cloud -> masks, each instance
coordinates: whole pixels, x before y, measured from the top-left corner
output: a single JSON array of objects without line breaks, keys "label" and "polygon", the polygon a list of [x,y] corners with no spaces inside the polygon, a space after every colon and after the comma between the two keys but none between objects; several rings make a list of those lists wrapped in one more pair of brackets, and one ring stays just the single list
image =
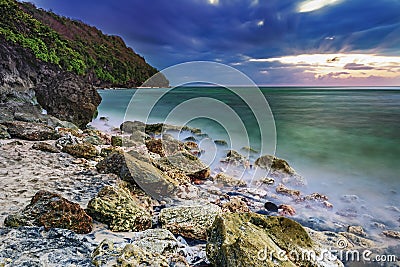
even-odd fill
[{"label": "cloud", "polygon": [[344,67],[344,69],[353,70],[369,70],[374,69],[373,67],[364,65],[364,64],[351,63],[347,63]]},{"label": "cloud", "polygon": [[332,5],[337,4],[342,1],[340,0],[306,0],[300,4],[298,8],[298,12],[302,13],[305,12],[310,12]]}]

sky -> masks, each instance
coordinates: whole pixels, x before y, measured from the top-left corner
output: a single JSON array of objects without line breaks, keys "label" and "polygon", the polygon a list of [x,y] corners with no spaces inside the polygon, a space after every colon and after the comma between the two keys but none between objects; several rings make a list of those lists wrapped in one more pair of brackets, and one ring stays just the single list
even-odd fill
[{"label": "sky", "polygon": [[71,0],[67,1],[47,0],[30,0],[37,6],[71,18],[80,20],[96,27],[108,34],[121,36],[134,51],[145,57],[146,61],[160,70],[181,63],[193,61],[212,61],[231,66],[246,74],[259,85],[334,86],[400,86],[400,0],[198,0]]}]

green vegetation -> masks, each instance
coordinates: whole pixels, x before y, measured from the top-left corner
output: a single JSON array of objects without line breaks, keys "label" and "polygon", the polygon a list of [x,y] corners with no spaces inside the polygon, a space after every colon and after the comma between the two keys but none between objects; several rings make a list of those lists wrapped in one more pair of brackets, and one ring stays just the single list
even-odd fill
[{"label": "green vegetation", "polygon": [[[19,3],[14,0],[0,0],[0,35],[9,42],[17,44],[31,51],[37,59],[57,65],[64,70],[84,76],[92,83],[99,86],[139,86],[158,71],[146,63],[144,59],[135,53],[132,49],[128,48],[120,37],[106,35],[97,29],[78,21],[59,16],[51,12],[36,8],[33,4],[25,3]],[[159,85],[168,86],[168,81],[164,78]]]}]

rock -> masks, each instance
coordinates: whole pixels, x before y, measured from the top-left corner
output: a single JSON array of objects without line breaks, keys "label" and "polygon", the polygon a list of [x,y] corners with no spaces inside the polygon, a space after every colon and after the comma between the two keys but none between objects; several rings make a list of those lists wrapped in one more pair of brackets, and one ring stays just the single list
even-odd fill
[{"label": "rock", "polygon": [[385,236],[396,239],[400,239],[400,232],[398,231],[389,230],[381,232],[385,235]]},{"label": "rock", "polygon": [[144,134],[145,130],[146,124],[142,122],[138,121],[125,121],[127,122],[123,122],[120,126],[121,131],[127,133],[132,133],[136,131],[143,132]]},{"label": "rock", "polygon": [[356,195],[343,195],[340,199],[344,202],[349,203],[353,203],[358,201],[359,199],[360,198]]},{"label": "rock", "polygon": [[164,171],[173,170],[180,172],[188,176],[193,179],[202,179],[200,180],[207,179],[211,173],[210,168],[200,161],[197,157],[185,152],[180,152],[171,156],[163,157],[159,159],[154,161],[155,166],[160,169]]},{"label": "rock", "polygon": [[77,266],[88,267],[92,266],[90,257],[92,252],[95,247],[93,243],[89,242],[87,237],[82,235],[78,235],[71,231],[63,229],[54,228],[47,231],[43,231],[43,227],[21,227],[17,229],[7,228],[0,228],[0,266]]},{"label": "rock", "polygon": [[260,179],[259,178],[259,182],[263,184],[269,185],[273,185],[275,183],[275,179],[270,177],[264,177]]},{"label": "rock", "polygon": [[348,231],[350,233],[355,234],[359,236],[364,237],[366,236],[366,234],[362,226],[348,226],[347,232]]},{"label": "rock", "polygon": [[284,216],[294,216],[296,213],[295,209],[292,206],[284,204],[282,204],[278,206],[279,215]]},{"label": "rock", "polygon": [[296,190],[289,189],[282,184],[279,184],[276,189],[276,192],[280,194],[287,195],[292,197],[297,198],[300,196],[300,191]]},{"label": "rock", "polygon": [[274,203],[268,201],[268,203],[267,201],[264,205],[264,207],[267,211],[274,212],[278,212],[279,210],[278,206]]},{"label": "rock", "polygon": [[371,248],[376,247],[376,246],[375,242],[366,238],[362,237],[359,236],[352,233],[346,232],[339,232],[339,236],[340,235],[346,238],[346,239],[343,240],[347,241],[342,243],[344,244],[340,244],[338,239],[337,244],[339,246],[341,246],[341,249],[344,249],[352,245],[356,247],[363,248]]},{"label": "rock", "polygon": [[57,139],[56,143],[55,144],[56,147],[61,150],[67,145],[75,145],[81,143],[82,143],[81,139],[73,135],[68,133],[68,134],[63,135],[61,138]]},{"label": "rock", "polygon": [[145,142],[147,149],[151,152],[158,154],[162,157],[169,156],[181,151],[181,152],[186,151],[185,146],[185,144],[177,140],[168,140],[162,139],[164,140],[158,139],[151,139]]},{"label": "rock", "polygon": [[[295,221],[282,217],[271,216],[267,217],[253,213],[225,213],[217,217],[208,232],[207,256],[212,266],[226,267],[231,266],[250,266],[254,267],[273,266],[344,266],[341,262],[337,261],[333,262],[328,262],[326,257],[320,257],[322,250],[321,246],[313,242],[303,227]],[[300,257],[306,250],[309,253],[315,253],[316,257]],[[292,257],[296,252],[299,257]]]},{"label": "rock", "polygon": [[214,143],[217,145],[223,146],[227,146],[229,144],[224,140],[214,140]]},{"label": "rock", "polygon": [[112,136],[111,139],[111,145],[114,146],[122,146],[123,140],[122,142],[122,137],[120,136]]},{"label": "rock", "polygon": [[59,137],[57,133],[54,128],[40,123],[33,123],[17,121],[12,121],[8,122],[3,123],[8,129],[10,136],[27,140],[34,141],[53,140]]},{"label": "rock", "polygon": [[221,172],[216,175],[214,179],[214,182],[222,184],[226,186],[237,187],[244,187],[248,184],[243,180],[240,180],[230,176],[226,174]]},{"label": "rock", "polygon": [[120,154],[124,152],[123,151],[117,148],[111,146],[109,147],[104,147],[101,149],[100,156],[104,157],[108,157],[110,155],[115,152]]},{"label": "rock", "polygon": [[180,235],[189,238],[193,239],[206,240],[207,236],[206,231],[212,224],[216,216],[221,213],[221,208],[213,204],[204,204],[206,205],[186,206],[180,206],[162,209],[160,213],[159,220],[163,228],[167,229],[176,235]]},{"label": "rock", "polygon": [[195,137],[191,136],[187,137],[182,141],[196,142],[197,142],[197,139]]},{"label": "rock", "polygon": [[0,139],[10,139],[11,137],[7,130],[9,129],[5,126],[1,124],[0,125]]},{"label": "rock", "polygon": [[40,151],[53,153],[57,153],[61,152],[54,146],[48,143],[44,142],[38,142],[33,144],[32,149],[40,150]]},{"label": "rock", "polygon": [[29,205],[19,212],[6,217],[4,224],[9,227],[32,226],[44,226],[46,230],[53,228],[59,228],[68,229],[78,233],[89,233],[92,229],[92,218],[86,214],[86,213],[79,205],[68,200],[57,194],[41,190],[36,193]]},{"label": "rock", "polygon": [[222,211],[225,212],[237,212],[241,213],[246,212],[250,212],[250,210],[246,203],[241,198],[237,197],[231,197],[229,201],[223,204],[222,205]]},{"label": "rock", "polygon": [[328,197],[319,193],[313,193],[304,197],[305,200],[313,200],[322,202],[323,201],[328,201]]},{"label": "rock", "polygon": [[89,143],[81,143],[79,144],[65,145],[62,149],[62,151],[67,153],[75,157],[89,159],[93,158],[99,155],[99,153],[94,145],[93,145]]},{"label": "rock", "polygon": [[234,150],[229,150],[226,155],[226,158],[222,159],[221,162],[235,165],[236,166],[243,165],[246,163],[247,159],[236,151]]},{"label": "rock", "polygon": [[248,153],[259,153],[258,151],[248,146],[244,146],[246,147],[242,147],[241,150]]},{"label": "rock", "polygon": [[130,185],[138,187],[154,198],[158,200],[171,197],[175,194],[176,188],[179,184],[179,181],[171,178],[163,173],[149,162],[144,161],[147,159],[140,158],[140,159],[127,153],[123,153],[114,152],[96,165],[97,171],[105,173],[113,173],[119,176],[124,181],[128,182]]},{"label": "rock", "polygon": [[97,106],[101,103],[101,98],[94,87],[87,83],[79,76],[69,72],[59,72],[44,83],[38,84],[35,88],[35,92],[39,103],[43,108],[47,110],[48,114],[53,115],[60,119],[72,122],[81,128],[83,128],[93,119],[94,115],[97,111]]},{"label": "rock", "polygon": [[89,201],[87,211],[95,220],[107,224],[111,231],[141,231],[152,227],[152,215],[147,211],[136,201],[135,201],[127,190],[119,187],[106,186],[100,190],[96,197]]}]

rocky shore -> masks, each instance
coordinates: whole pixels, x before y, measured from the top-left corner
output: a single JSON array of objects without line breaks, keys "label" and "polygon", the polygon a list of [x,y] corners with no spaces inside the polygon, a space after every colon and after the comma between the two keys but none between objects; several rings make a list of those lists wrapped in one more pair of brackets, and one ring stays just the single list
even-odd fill
[{"label": "rocky shore", "polygon": [[[330,203],[328,197],[318,193],[304,194],[302,190],[307,182],[285,160],[269,155],[263,155],[250,166],[247,157],[234,150],[226,150],[226,157],[219,159],[220,165],[210,170],[198,157],[203,153],[198,144],[205,135],[200,129],[159,124],[147,125],[141,122],[126,122],[112,132],[107,133],[92,129],[81,130],[72,123],[63,122],[44,114],[34,118],[23,114],[0,123],[0,207],[0,266],[344,266],[356,266],[360,263],[338,257],[331,251],[337,249],[350,249],[356,251],[372,250],[373,255],[399,252],[398,240],[400,233],[389,229],[383,230],[379,239],[366,233],[360,225],[344,225],[337,227],[313,227],[295,207],[308,207],[329,212],[335,203]],[[264,171],[267,175],[261,179],[247,180],[238,174],[257,170]],[[191,136],[180,140],[175,134],[182,131]],[[305,252],[315,257],[301,257]],[[398,261],[386,266],[400,266]]]}]

